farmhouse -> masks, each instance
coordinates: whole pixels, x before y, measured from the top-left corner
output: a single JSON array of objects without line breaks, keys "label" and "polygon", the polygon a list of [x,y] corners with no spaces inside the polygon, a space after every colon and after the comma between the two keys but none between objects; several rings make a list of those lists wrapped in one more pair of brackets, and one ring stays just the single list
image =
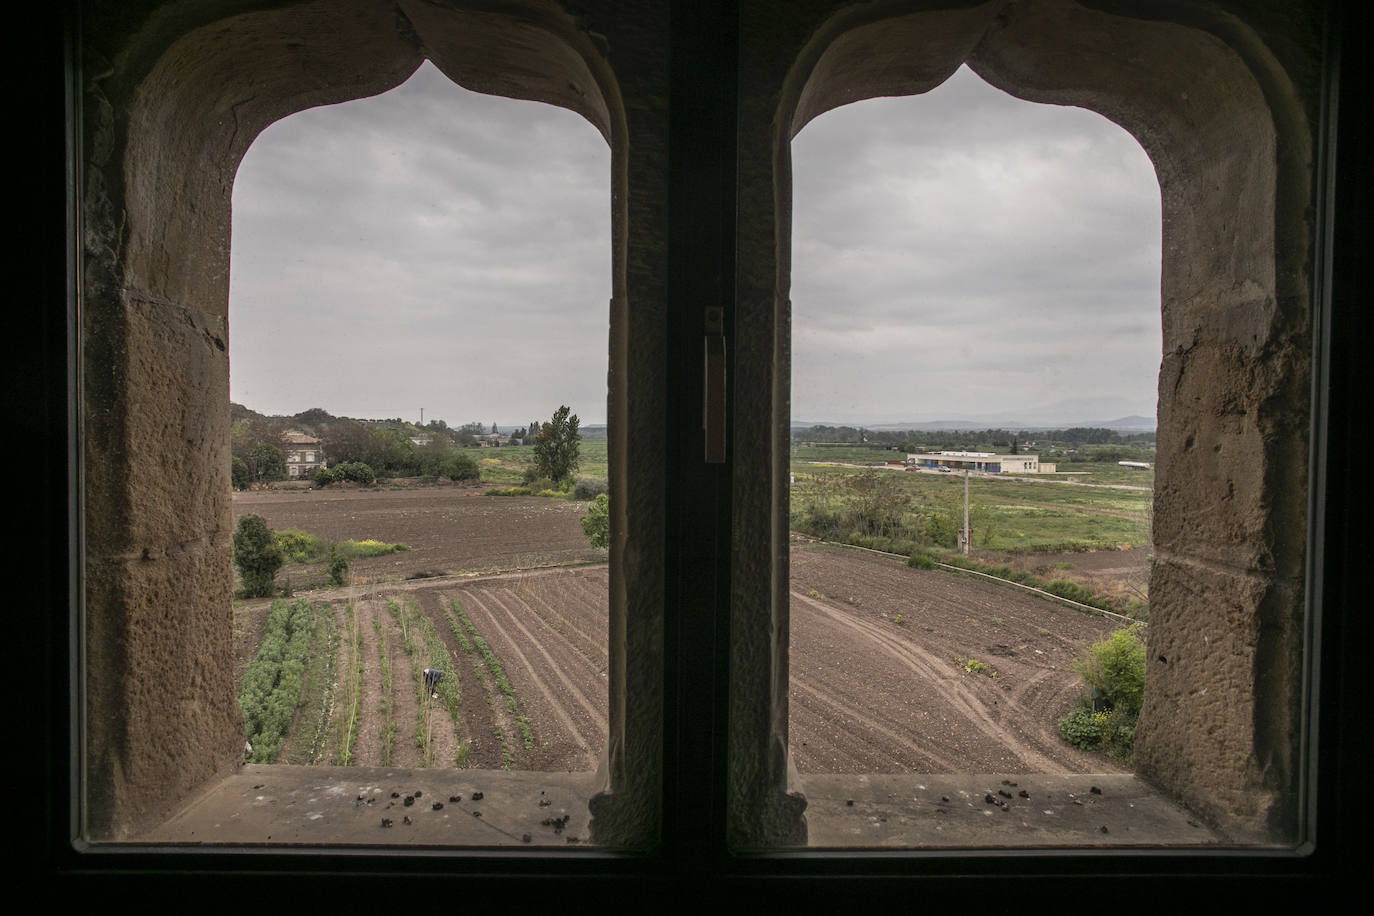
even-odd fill
[{"label": "farmhouse", "polygon": [[289,478],[293,479],[310,477],[325,464],[321,446],[322,440],[292,429],[283,435],[284,444],[284,458]]},{"label": "farmhouse", "polygon": [[1041,463],[1036,454],[1001,454],[982,452],[956,451],[942,451],[926,454],[907,454],[907,467],[926,469],[946,467],[956,470],[970,470],[988,473],[1054,473],[1057,465]]}]

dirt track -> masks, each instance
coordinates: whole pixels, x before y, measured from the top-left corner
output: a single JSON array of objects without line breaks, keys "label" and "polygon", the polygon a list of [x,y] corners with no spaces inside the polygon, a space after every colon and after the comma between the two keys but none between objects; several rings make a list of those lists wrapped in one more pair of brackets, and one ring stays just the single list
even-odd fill
[{"label": "dirt track", "polygon": [[[1082,691],[1071,661],[1113,627],[1106,621],[1012,589],[945,573],[911,569],[899,560],[822,544],[793,544],[791,586],[792,611],[790,740],[795,763],[803,773],[997,772],[1010,773],[1125,772],[1109,759],[1076,750],[1058,738],[1056,723]],[[607,571],[605,565],[404,581],[388,566],[386,580],[309,594],[313,603],[333,621],[339,636],[329,723],[302,706],[295,728],[331,736],[314,762],[335,762],[349,709],[357,708],[358,728],[350,759],[358,765],[383,765],[383,734],[394,720],[391,766],[421,767],[427,749],[434,766],[452,766],[457,758],[470,767],[581,771],[594,770],[607,736]],[[418,549],[398,556],[420,568],[498,567],[513,561],[496,550],[520,539],[521,556],[594,556],[577,527],[576,503],[469,496],[452,492],[357,493],[337,501],[282,494],[236,502],[235,511],[260,511],[273,527],[297,527],[330,537],[404,540]],[[418,690],[418,672],[447,655],[460,693],[458,721]],[[267,602],[252,602],[235,610],[239,670],[246,666],[261,637]],[[346,606],[354,604],[363,684],[358,704],[351,704]],[[388,609],[389,600],[430,621],[437,649],[416,637],[419,616],[406,617],[415,651],[405,653],[402,625]],[[510,686],[505,693],[474,636],[484,639]],[[390,694],[382,688],[378,629],[390,670]],[[422,703],[430,712],[424,742],[416,736]],[[472,529],[471,536],[449,539],[446,531]]]}]

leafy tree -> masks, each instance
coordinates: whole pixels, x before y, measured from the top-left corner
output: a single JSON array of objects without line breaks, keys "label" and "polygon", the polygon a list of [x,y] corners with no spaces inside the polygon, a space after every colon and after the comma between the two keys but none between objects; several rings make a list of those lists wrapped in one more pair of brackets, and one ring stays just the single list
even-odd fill
[{"label": "leafy tree", "polygon": [[589,508],[588,514],[579,521],[592,547],[605,548],[609,546],[609,518],[608,505],[609,499],[607,493],[601,493],[595,499]]},{"label": "leafy tree", "polygon": [[286,475],[285,461],[281,449],[275,445],[260,441],[255,444],[245,462],[252,479],[258,481],[271,481],[284,479]]},{"label": "leafy tree", "polygon": [[351,420],[339,419],[332,423],[323,441],[323,450],[331,462],[341,462],[362,461],[366,459],[371,442],[368,428],[359,422]]},{"label": "leafy tree", "polygon": [[570,408],[563,404],[555,413],[550,421],[544,423],[535,438],[534,449],[534,468],[538,476],[545,476],[557,483],[568,479],[579,466],[580,434],[579,430],[580,422],[577,415],[570,415]]},{"label": "leafy tree", "polygon": [[271,597],[273,590],[275,573],[283,565],[284,559],[282,551],[274,534],[261,515],[247,514],[241,518],[233,536],[234,552],[234,563],[239,570],[243,581],[243,593],[245,597]]},{"label": "leafy tree", "polygon": [[472,447],[478,445],[478,436],[485,434],[485,426],[479,422],[470,422],[459,428],[455,433],[454,439],[456,444],[465,447]]},{"label": "leafy tree", "polygon": [[231,460],[231,483],[234,489],[245,489],[252,483],[252,476],[250,471],[246,462],[235,455]]}]

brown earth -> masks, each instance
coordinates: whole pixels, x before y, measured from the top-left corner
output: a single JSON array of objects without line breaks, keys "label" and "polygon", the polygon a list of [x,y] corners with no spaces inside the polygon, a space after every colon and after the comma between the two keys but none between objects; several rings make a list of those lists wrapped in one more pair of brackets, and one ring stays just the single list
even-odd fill
[{"label": "brown earth", "polygon": [[[308,593],[311,600],[329,608],[340,629],[330,721],[322,731],[316,713],[302,709],[295,726],[330,736],[316,762],[337,761],[351,703],[345,606],[355,605],[363,682],[352,761],[358,765],[381,766],[384,729],[396,723],[390,765],[411,768],[424,765],[415,730],[422,702],[431,710],[426,739],[435,767],[465,759],[469,768],[586,771],[596,768],[607,734],[607,567],[548,568],[403,581],[404,569],[511,568],[536,557],[541,564],[563,557],[579,562],[595,558],[577,524],[579,504],[552,500],[482,497],[455,491],[237,494],[235,512],[259,511],[273,528],[296,527],[331,538],[397,540],[414,545],[415,551],[358,563],[354,586]],[[1115,627],[1111,622],[1017,590],[942,572],[913,570],[898,559],[816,543],[793,543],[790,747],[802,773],[1000,772],[1011,773],[1125,772],[1113,761],[1069,747],[1058,737],[1056,723],[1083,691],[1071,662]],[[456,724],[438,701],[424,697],[417,684],[420,670],[437,663],[411,622],[412,654],[405,653],[403,628],[387,610],[388,601],[414,605],[433,625],[440,659],[447,654],[461,697]],[[234,612],[238,670],[249,664],[262,634],[268,601],[241,602]],[[1107,561],[1139,561],[1144,551],[1036,557],[1038,563],[1116,570]],[[505,694],[455,604],[488,646],[511,687]],[[391,675],[390,711],[384,711],[378,631]],[[520,719],[525,718],[532,746],[526,747]]]},{"label": "brown earth", "polygon": [[1064,579],[1086,587],[1101,597],[1148,601],[1152,549],[1145,547],[1048,553],[1005,553],[989,551],[975,551],[973,559],[988,566],[1005,566],[1030,573],[1044,580]]},{"label": "brown earth", "polygon": [[[451,574],[602,562],[605,553],[590,547],[578,521],[587,512],[584,502],[539,498],[485,496],[483,487],[439,487],[401,490],[300,490],[237,492],[233,494],[234,522],[247,513],[260,514],[273,530],[300,529],[328,540],[375,540],[409,545],[408,551],[352,561],[350,572],[355,578],[376,581],[398,580],[419,573]],[[278,573],[279,584],[289,578],[296,590],[328,583],[326,564],[284,566]]]},{"label": "brown earth", "polygon": [[[899,560],[822,544],[795,544],[792,549],[791,743],[795,764],[804,773],[994,772],[1015,773],[1117,772],[1121,766],[1066,745],[1057,734],[1057,719],[1070,709],[1083,690],[1071,662],[1115,627],[1107,621],[1006,587],[940,572],[911,569]],[[988,670],[974,673],[964,667],[972,659]]]}]

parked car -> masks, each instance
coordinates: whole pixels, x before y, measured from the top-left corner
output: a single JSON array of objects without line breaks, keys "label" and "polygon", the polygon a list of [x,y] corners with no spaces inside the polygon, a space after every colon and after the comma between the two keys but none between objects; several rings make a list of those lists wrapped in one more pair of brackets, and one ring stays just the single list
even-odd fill
[{"label": "parked car", "polygon": [[937,471],[944,473],[949,473],[953,470],[948,466],[938,466]]}]

